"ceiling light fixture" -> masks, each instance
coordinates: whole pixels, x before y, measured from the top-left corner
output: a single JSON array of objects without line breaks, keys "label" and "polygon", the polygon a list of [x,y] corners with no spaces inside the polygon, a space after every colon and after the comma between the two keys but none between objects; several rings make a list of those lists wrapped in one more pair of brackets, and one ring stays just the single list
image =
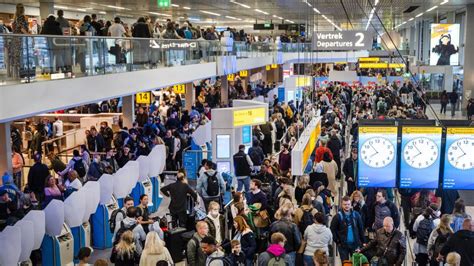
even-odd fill
[{"label": "ceiling light fixture", "polygon": [[285,20],[285,21],[290,23],[294,24],[294,21],[293,21],[286,19]]},{"label": "ceiling light fixture", "polygon": [[259,9],[255,9],[255,11],[266,15],[268,15],[270,14],[266,12]]},{"label": "ceiling light fixture", "polygon": [[171,6],[175,7],[179,7],[179,5],[175,4],[171,4]]},{"label": "ceiling light fixture", "polygon": [[407,21],[413,21],[414,19],[415,18],[411,18]]},{"label": "ceiling light fixture", "polygon": [[186,6],[183,6],[183,9],[190,10],[191,10],[191,8]]},{"label": "ceiling light fixture", "polygon": [[441,3],[439,4],[442,5],[443,5],[449,2],[449,0],[445,0]]},{"label": "ceiling light fixture", "polygon": [[240,3],[233,1],[230,2],[241,6],[245,8],[252,8],[250,6]]},{"label": "ceiling light fixture", "polygon": [[317,8],[313,8],[313,9],[316,13],[321,14],[319,10]]},{"label": "ceiling light fixture", "polygon": [[312,7],[312,4],[311,4],[307,2],[307,5],[311,7]]},{"label": "ceiling light fixture", "polygon": [[69,7],[60,5],[54,5],[54,8],[57,9],[65,9],[65,10],[69,9]]},{"label": "ceiling light fixture", "polygon": [[108,14],[104,11],[100,11],[99,14],[106,15],[104,14]]},{"label": "ceiling light fixture", "polygon": [[87,12],[87,10],[86,9],[78,8],[75,10],[82,12]]},{"label": "ceiling light fixture", "polygon": [[370,13],[369,18],[367,22],[367,24],[365,30],[367,30],[370,24],[372,19],[375,12],[375,10],[379,2],[379,0],[375,0],[373,7]]},{"label": "ceiling light fixture", "polygon": [[118,6],[106,5],[106,7],[112,8],[120,10],[125,10],[128,8]]},{"label": "ceiling light fixture", "polygon": [[425,12],[428,12],[433,11],[435,9],[439,7],[436,5],[432,7]]},{"label": "ceiling light fixture", "polygon": [[218,16],[222,16],[220,14],[212,12],[200,10],[200,12],[211,15]]},{"label": "ceiling light fixture", "polygon": [[238,18],[231,16],[225,16],[225,17],[230,19],[239,20]]},{"label": "ceiling light fixture", "polygon": [[423,12],[418,14],[414,17],[417,18],[423,15],[424,13]]}]

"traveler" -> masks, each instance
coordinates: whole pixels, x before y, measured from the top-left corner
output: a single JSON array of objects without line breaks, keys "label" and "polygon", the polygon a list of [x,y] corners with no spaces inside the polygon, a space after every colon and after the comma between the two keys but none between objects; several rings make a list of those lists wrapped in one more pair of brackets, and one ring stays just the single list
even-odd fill
[{"label": "traveler", "polygon": [[351,152],[351,156],[345,160],[343,168],[343,172],[345,176],[345,180],[347,184],[347,194],[350,195],[356,190],[356,181],[357,171],[358,157],[358,153],[357,148],[352,148]]},{"label": "traveler", "polygon": [[395,228],[398,228],[400,221],[399,212],[398,214],[398,209],[395,204],[387,199],[387,194],[385,190],[381,189],[376,192],[376,202],[373,211],[375,220],[372,225],[372,230],[377,230],[383,227],[383,222],[386,217],[390,217],[393,219]]},{"label": "traveler", "polygon": [[188,217],[187,210],[187,195],[190,195],[194,200],[194,202],[197,202],[197,195],[194,191],[186,182],[186,178],[184,173],[178,171],[177,177],[177,181],[161,188],[160,190],[162,194],[170,198],[169,210],[172,217],[173,221],[178,221],[179,226],[186,227]]},{"label": "traveler", "polygon": [[326,173],[328,178],[329,184],[326,188],[331,191],[332,194],[336,199],[338,192],[336,188],[336,182],[337,174],[339,170],[337,163],[333,160],[331,158],[330,153],[326,152],[323,155],[323,160],[319,163],[322,167],[323,168],[323,172]]},{"label": "traveler", "polygon": [[[63,34],[59,24],[56,20],[54,16],[55,15],[50,14],[46,19],[44,22],[41,32],[42,35],[61,35]],[[53,49],[53,47],[50,47],[50,49]]]},{"label": "traveler", "polygon": [[310,190],[307,190],[306,194],[310,195],[312,203],[312,205],[317,211],[322,213],[322,214],[326,216],[325,208],[324,207],[323,202],[322,204],[319,200],[318,202],[315,191],[312,189],[308,189]]},{"label": "traveler", "polygon": [[169,266],[174,264],[171,256],[168,250],[165,246],[163,241],[160,238],[156,232],[149,232],[147,235],[144,248],[141,255],[139,265],[142,266],[156,266],[158,261],[164,261],[168,263]]},{"label": "traveler", "polygon": [[129,231],[133,232],[133,237],[135,245],[136,251],[140,255],[142,251],[142,244],[146,239],[146,234],[142,226],[139,221],[138,215],[138,211],[136,207],[129,207],[126,212],[126,216],[120,223],[115,226],[119,228],[114,236],[115,242],[119,240],[121,235],[125,232]]},{"label": "traveler", "polygon": [[[60,139],[63,135],[64,130],[63,129],[63,121],[60,120],[59,117],[55,117],[55,121],[53,124],[53,138],[60,138],[54,141],[57,147],[58,151],[58,153],[61,153],[61,147],[62,139]],[[59,27],[58,28],[60,31]],[[57,23],[56,21],[55,23]]]},{"label": "traveler", "polygon": [[[123,206],[121,209],[117,209],[112,212],[110,219],[110,228],[113,233],[114,237],[119,229],[120,229],[121,223],[127,216],[127,209],[134,206],[134,201],[132,197],[128,196],[126,196],[123,201]],[[112,240],[114,243],[114,238]]]},{"label": "traveler", "polygon": [[224,253],[219,249],[217,247],[217,243],[215,239],[211,236],[205,236],[201,241],[200,245],[202,250],[206,255],[207,256],[205,264],[205,266],[223,266],[222,258],[224,257]]},{"label": "traveler", "polygon": [[395,229],[393,219],[390,217],[385,217],[383,221],[383,228],[378,229],[376,233],[375,239],[371,240],[368,244],[355,252],[365,253],[373,250],[375,255],[378,260],[379,265],[392,265],[401,266],[405,258],[407,250],[406,249],[406,240],[403,234],[399,230]]},{"label": "traveler", "polygon": [[114,133],[112,129],[109,127],[107,122],[106,121],[102,121],[100,125],[100,132],[99,134],[103,137],[105,144],[105,148],[106,152],[107,150],[112,148],[112,142]]},{"label": "traveler", "polygon": [[240,144],[239,147],[239,151],[235,154],[233,156],[234,168],[234,172],[238,182],[237,191],[242,191],[242,188],[245,187],[245,192],[248,193],[250,189],[250,175],[252,171],[253,163],[251,157],[245,153],[245,145]]},{"label": "traveler", "polygon": [[461,257],[459,253],[455,252],[451,252],[447,255],[446,262],[445,266],[461,266]]},{"label": "traveler", "polygon": [[247,204],[252,205],[256,203],[260,203],[261,205],[260,210],[266,210],[268,207],[268,200],[267,196],[261,189],[262,184],[260,180],[256,179],[252,179],[250,183],[250,191],[248,194],[248,199]]},{"label": "traveler", "polygon": [[[340,176],[341,168],[341,149],[343,149],[342,141],[341,141],[339,135],[338,137],[338,132],[336,129],[332,129],[330,138],[327,143],[327,148],[329,148],[333,156],[333,159],[336,164],[338,168],[338,170],[336,173],[337,180],[339,180]],[[324,158],[324,153],[323,156]]]},{"label": "traveler", "polygon": [[451,117],[454,117],[455,115],[456,107],[458,99],[459,96],[455,90],[453,90],[449,95],[449,100],[451,104]]},{"label": "traveler", "polygon": [[448,253],[453,252],[457,252],[461,257],[461,266],[470,266],[474,265],[474,236],[473,231],[474,223],[469,217],[463,220],[462,228],[449,238],[446,243],[442,248],[438,257],[438,261],[442,261],[443,258],[447,256]]},{"label": "traveler", "polygon": [[[114,19],[114,23],[108,28],[108,36],[115,37],[119,38],[122,37],[128,36],[128,34],[121,22],[120,18],[119,17],[115,17]],[[124,63],[125,59],[125,58],[122,51],[122,40],[116,38],[115,42],[115,46],[111,47],[110,49],[110,53],[114,55],[116,60],[116,64]]]},{"label": "traveler", "polygon": [[154,222],[149,216],[150,215],[148,207],[149,199],[147,194],[142,194],[139,199],[140,201],[139,205],[137,207],[137,214],[139,221],[139,222],[142,226],[146,234],[147,233],[153,230],[152,226]]},{"label": "traveler", "polygon": [[89,262],[91,256],[93,252],[93,249],[90,247],[82,247],[81,249],[80,247],[78,254],[76,258],[80,261],[79,262],[77,265],[81,266],[84,265],[90,265]]},{"label": "traveler", "polygon": [[78,174],[76,170],[70,170],[67,175],[67,179],[64,183],[64,186],[60,186],[61,191],[62,190],[65,199],[74,192],[77,191],[82,188],[82,183]]},{"label": "traveler", "polygon": [[112,174],[118,171],[119,167],[117,162],[114,156],[114,152],[111,148],[107,148],[109,149],[106,149],[106,154],[104,159],[102,160],[101,161],[102,167],[107,174]]},{"label": "traveler", "polygon": [[[277,232],[272,234],[270,241],[270,244],[264,253],[259,254],[257,264],[259,266],[278,265],[282,266],[287,265],[292,265],[291,258],[287,255],[284,247],[287,240],[282,233]],[[293,263],[294,266],[294,260]]]},{"label": "traveler", "polygon": [[60,159],[58,155],[57,155],[52,152],[51,152],[48,154],[48,158],[51,164],[47,167],[51,170],[52,170],[56,173],[61,172],[65,169],[66,169],[66,164]]},{"label": "traveler", "polygon": [[349,260],[354,252],[359,248],[360,248],[365,241],[364,232],[365,234],[364,225],[361,216],[357,211],[352,210],[351,200],[348,196],[342,197],[342,207],[332,219],[330,228],[334,237],[334,242],[335,242],[340,255],[341,261]]},{"label": "traveler", "polygon": [[316,250],[320,249],[329,254],[329,246],[333,240],[333,236],[330,229],[325,225],[325,216],[321,213],[317,213],[313,216],[314,220],[314,223],[308,226],[304,232],[303,237],[305,245],[303,256],[305,265],[309,266],[313,266],[313,255]]},{"label": "traveler", "polygon": [[89,166],[91,162],[91,156],[90,151],[89,151],[87,146],[83,144],[83,145],[80,146],[80,157],[81,155],[83,162],[87,165],[85,166]]},{"label": "traveler", "polygon": [[129,161],[132,160],[134,160],[135,157],[133,153],[131,153],[131,150],[129,146],[127,145],[122,148],[123,149],[118,148],[118,150],[115,156],[115,159],[120,169],[121,168]]},{"label": "traveler", "polygon": [[225,217],[219,213],[220,209],[220,204],[214,201],[210,201],[208,208],[208,213],[204,221],[206,221],[208,225],[209,231],[209,236],[211,236],[215,239],[218,244],[221,244],[222,242],[225,238]]},{"label": "traveler", "polygon": [[255,172],[259,172],[262,164],[265,158],[264,152],[263,151],[258,140],[253,140],[252,147],[250,147],[248,151],[248,155],[250,158],[252,162],[253,166],[253,171]]},{"label": "traveler", "polygon": [[279,167],[280,172],[281,170],[281,175],[284,176],[288,176],[289,172],[289,171],[291,168],[291,154],[289,151],[289,147],[286,143],[282,145],[282,149],[283,148],[279,156],[279,162],[278,160]]},{"label": "traveler", "polygon": [[18,202],[13,200],[12,199],[9,195],[8,191],[4,189],[0,189],[0,231],[4,229],[4,227],[8,225],[12,225],[18,220],[15,216],[18,210]]},{"label": "traveler", "polygon": [[453,212],[452,217],[453,215],[453,220],[451,226],[454,232],[456,232],[459,230],[461,230],[462,226],[463,223],[466,218],[472,218],[466,213],[465,208],[464,200],[460,199],[458,199],[455,203]]},{"label": "traveler", "polygon": [[448,94],[447,93],[444,89],[440,96],[440,100],[441,106],[440,114],[446,114],[446,111],[449,100]]},{"label": "traveler", "polygon": [[186,251],[187,261],[188,265],[193,266],[200,266],[205,264],[207,256],[200,247],[201,242],[204,237],[208,236],[209,231],[208,224],[204,221],[199,221],[196,225],[196,231],[193,235],[192,238],[188,241]]},{"label": "traveler", "polygon": [[287,240],[284,247],[286,252],[290,258],[290,265],[294,265],[296,258],[296,252],[299,248],[301,243],[301,234],[299,230],[297,225],[292,221],[292,216],[294,211],[294,207],[292,203],[286,203],[279,208],[275,215],[276,221],[270,225],[270,238],[272,234],[278,232],[283,234]]},{"label": "traveler", "polygon": [[218,199],[220,203],[221,199],[221,194],[225,193],[225,183],[220,173],[213,169],[214,165],[212,161],[207,161],[205,165],[205,171],[198,177],[196,188],[196,192],[201,196],[207,205],[210,201]]},{"label": "traveler", "polygon": [[316,148],[315,153],[315,162],[318,163],[322,161],[323,160],[323,156],[326,152],[328,153],[332,161],[333,157],[331,150],[328,148],[327,147],[327,141],[325,140],[321,140],[320,143],[321,145]]},{"label": "traveler", "polygon": [[329,261],[328,256],[326,252],[320,249],[319,249],[315,251],[313,255],[313,261],[315,266],[329,266]]},{"label": "traveler", "polygon": [[28,175],[28,188],[35,193],[36,196],[38,200],[42,201],[44,192],[45,182],[48,176],[50,175],[48,167],[44,164],[42,162],[42,158],[41,154],[38,153],[34,155],[34,164],[30,169]]},{"label": "traveler", "polygon": [[239,240],[233,240],[229,243],[231,243],[231,252],[230,259],[232,262],[232,266],[241,266],[245,265],[246,260],[244,252],[242,252],[242,248]]},{"label": "traveler", "polygon": [[135,265],[139,263],[140,259],[140,254],[137,249],[136,242],[133,232],[129,230],[121,234],[120,240],[113,248],[110,260],[114,265],[119,266],[126,266]]},{"label": "traveler", "polygon": [[233,202],[232,200],[231,210],[232,218],[234,218],[238,215],[239,211],[238,207],[237,209],[237,204],[242,204],[243,206],[243,208],[248,208],[245,198],[241,192],[235,192],[232,194]]},{"label": "traveler", "polygon": [[436,205],[432,203],[432,205],[426,208],[422,214],[417,217],[415,221],[413,226],[413,230],[416,235],[416,239],[413,250],[416,257],[416,262],[420,265],[427,265],[429,262],[429,253],[427,248],[430,235],[434,229],[438,226],[440,222],[438,209]]},{"label": "traveler", "polygon": [[81,179],[85,177],[87,172],[87,164],[85,163],[78,150],[73,150],[73,157],[69,162],[66,168],[62,172],[58,173],[60,176],[64,177],[70,172],[74,170],[78,175]]},{"label": "traveler", "polygon": [[69,28],[70,28],[69,22],[68,20],[64,18],[64,11],[62,10],[58,10],[57,12],[57,16],[56,21],[58,22],[61,29],[64,33],[65,28],[66,30],[67,28],[70,36]]},{"label": "traveler", "polygon": [[297,187],[296,185],[295,192],[295,198],[298,205],[302,205],[301,204],[303,197],[307,190],[312,188],[313,187],[309,185],[309,177],[308,175],[304,175],[300,177],[299,176]]},{"label": "traveler", "polygon": [[442,214],[452,214],[454,209],[455,203],[460,197],[460,196],[457,190],[449,189],[444,189],[441,188],[437,189],[435,194],[438,202],[441,202],[441,206],[440,210]]},{"label": "traveler", "polygon": [[299,227],[300,231],[300,232],[304,233],[307,227],[313,224],[313,220],[314,215],[319,211],[313,207],[312,203],[312,199],[310,194],[305,194],[299,208],[296,209],[294,215],[294,220],[295,224]]},{"label": "traveler", "polygon": [[430,265],[439,265],[439,262],[437,260],[440,251],[447,241],[454,233],[450,226],[451,222],[451,215],[445,214],[441,216],[439,224],[431,233],[428,240],[427,250],[430,257]]},{"label": "traveler", "polygon": [[98,181],[104,172],[104,169],[102,168],[101,159],[100,160],[101,156],[98,154],[94,154],[93,157],[92,163],[90,164],[86,177],[86,182],[89,181]]},{"label": "traveler", "polygon": [[103,259],[98,259],[94,262],[93,266],[107,266],[109,265],[107,260]]},{"label": "traveler", "polygon": [[325,186],[323,187],[328,187],[329,185],[329,181],[326,173],[325,173],[323,168],[321,164],[317,163],[319,164],[314,164],[313,168],[313,172],[310,173],[310,183],[309,183],[313,188],[314,190],[315,186],[315,183],[319,181],[320,182]]},{"label": "traveler", "polygon": [[[12,57],[12,64],[13,69],[12,76],[15,78],[20,78],[20,67],[23,67],[22,59],[24,59],[21,53],[26,47],[23,47],[23,40],[19,38],[14,38],[11,44],[12,49],[8,52]],[[16,9],[12,24],[12,34],[28,34],[29,32],[27,19],[25,15],[25,8],[23,4],[20,3],[16,5]]]},{"label": "traveler", "polygon": [[42,205],[45,206],[53,199],[63,200],[62,199],[62,194],[57,184],[56,183],[56,179],[52,176],[51,175],[47,177],[46,181],[46,185],[44,189],[44,200]]},{"label": "traveler", "polygon": [[242,250],[245,255],[245,266],[253,266],[253,261],[257,246],[256,242],[255,235],[247,223],[244,217],[238,215],[234,220],[233,226],[236,230],[236,234],[233,239],[240,241]]}]

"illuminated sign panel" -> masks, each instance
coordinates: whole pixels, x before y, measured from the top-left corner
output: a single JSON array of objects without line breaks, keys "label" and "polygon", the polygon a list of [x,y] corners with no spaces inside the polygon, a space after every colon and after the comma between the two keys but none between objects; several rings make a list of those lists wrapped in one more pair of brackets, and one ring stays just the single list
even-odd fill
[{"label": "illuminated sign panel", "polygon": [[176,94],[185,94],[186,90],[186,85],[184,84],[178,84],[173,86],[173,92]]},{"label": "illuminated sign panel", "polygon": [[265,109],[264,107],[260,108],[255,108],[251,109],[237,110],[233,111],[233,127],[237,127],[262,124],[266,122],[266,118]]},{"label": "illuminated sign panel", "polygon": [[137,104],[150,104],[151,102],[151,93],[149,92],[140,92],[142,93],[137,93],[135,97],[135,100]]},{"label": "illuminated sign panel", "polygon": [[462,127],[454,128],[447,128],[444,163],[443,188],[448,189],[453,189],[474,190],[474,127],[466,128],[460,128]]}]

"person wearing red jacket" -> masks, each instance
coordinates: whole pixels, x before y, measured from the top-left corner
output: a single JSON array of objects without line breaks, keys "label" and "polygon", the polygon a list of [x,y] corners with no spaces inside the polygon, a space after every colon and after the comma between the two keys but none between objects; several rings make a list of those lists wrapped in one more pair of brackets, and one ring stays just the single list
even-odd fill
[{"label": "person wearing red jacket", "polygon": [[315,159],[316,163],[318,163],[322,161],[324,153],[328,152],[332,161],[333,157],[333,155],[330,149],[326,147],[327,145],[327,141],[325,140],[321,140],[321,146],[317,147],[315,153]]}]

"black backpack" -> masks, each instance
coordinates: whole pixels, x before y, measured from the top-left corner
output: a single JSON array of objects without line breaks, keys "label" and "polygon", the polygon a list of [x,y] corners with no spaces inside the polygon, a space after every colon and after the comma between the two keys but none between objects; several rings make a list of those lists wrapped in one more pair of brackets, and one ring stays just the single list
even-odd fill
[{"label": "black backpack", "polygon": [[427,245],[429,237],[432,231],[434,226],[433,221],[431,218],[424,218],[424,219],[420,221],[419,225],[416,232],[416,242],[422,245]]},{"label": "black backpack", "polygon": [[209,263],[209,265],[212,265],[212,262],[215,261],[221,261],[223,266],[230,266],[234,265],[232,258],[228,256],[223,256],[225,257],[211,257]]},{"label": "black backpack", "polygon": [[125,219],[125,212],[121,209],[120,208],[115,210],[111,213],[111,215],[109,219],[109,224],[110,232],[113,233],[115,232],[116,226],[116,217],[118,213],[121,213]]},{"label": "black backpack", "polygon": [[314,223],[313,219],[312,210],[313,210],[312,208],[308,210],[304,210],[301,208],[303,212],[303,215],[299,225],[299,227],[300,231],[303,235],[307,227]]},{"label": "black backpack", "polygon": [[133,226],[126,228],[122,220],[121,225],[115,236],[114,242],[113,245],[114,247],[120,242],[121,236],[124,232],[129,231],[133,232],[133,229],[138,225],[136,224],[131,225]]},{"label": "black backpack", "polygon": [[249,156],[254,165],[259,166],[261,165],[263,160],[261,158],[259,155],[259,154],[256,148],[252,148],[249,154]]},{"label": "black backpack", "polygon": [[79,177],[83,178],[86,174],[86,171],[85,166],[82,159],[77,160],[73,159],[74,163],[75,161],[73,169],[78,173]]},{"label": "black backpack", "polygon": [[217,170],[212,176],[207,173],[204,174],[208,177],[207,182],[207,188],[206,192],[208,196],[218,196],[219,194],[219,182],[217,176]]}]

